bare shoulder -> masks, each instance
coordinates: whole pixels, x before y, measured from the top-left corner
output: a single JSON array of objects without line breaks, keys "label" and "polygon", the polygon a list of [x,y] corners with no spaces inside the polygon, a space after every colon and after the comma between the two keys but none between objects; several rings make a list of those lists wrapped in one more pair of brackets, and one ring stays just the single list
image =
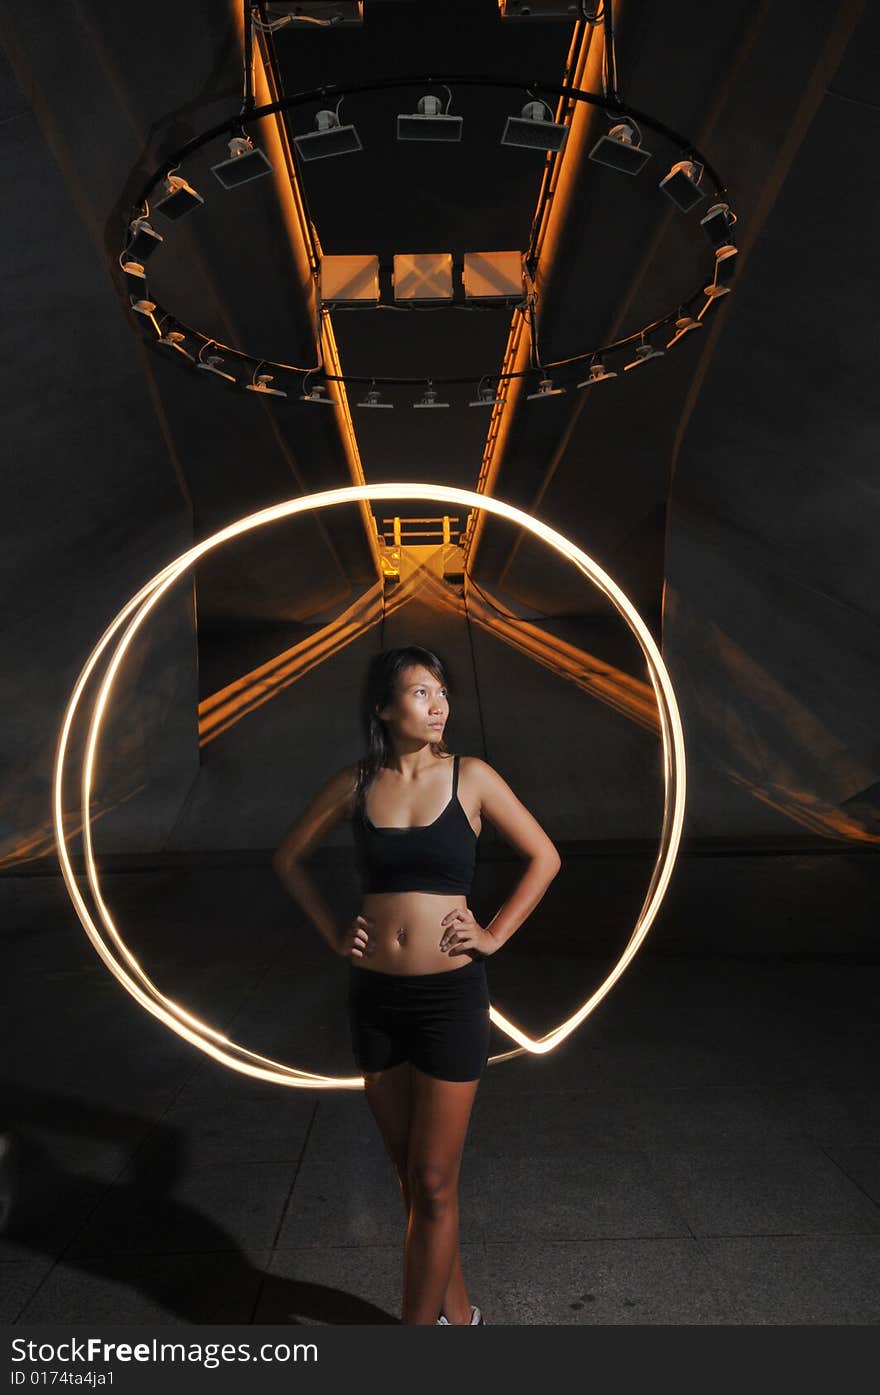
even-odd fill
[{"label": "bare shoulder", "polygon": [[478,790],[484,778],[484,772],[494,773],[491,766],[486,762],[476,756],[460,755],[459,760],[460,775],[465,777],[472,788]]},{"label": "bare shoulder", "polygon": [[481,799],[490,799],[493,793],[497,795],[505,792],[514,797],[513,792],[499,773],[487,762],[475,756],[460,756],[460,772],[467,784],[468,790]]},{"label": "bare shoulder", "polygon": [[494,786],[505,783],[502,778],[490,764],[478,757],[461,755],[459,763],[460,774],[466,781],[470,790],[477,794],[489,790]]}]

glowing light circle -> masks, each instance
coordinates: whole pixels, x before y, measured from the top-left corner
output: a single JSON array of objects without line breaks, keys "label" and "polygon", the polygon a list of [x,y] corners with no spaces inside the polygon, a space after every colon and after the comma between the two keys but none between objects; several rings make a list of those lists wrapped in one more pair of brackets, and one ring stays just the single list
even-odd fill
[{"label": "glowing light circle", "polygon": [[[92,651],[73,688],[59,735],[53,781],[53,815],[61,870],[77,916],[102,961],[141,1006],[190,1043],[231,1069],[279,1084],[303,1088],[362,1089],[363,1078],[326,1076],[298,1069],[259,1054],[229,1039],[160,991],[125,944],[104,902],[94,858],[90,816],[91,793],[99,738],[114,681],[128,647],[151,611],[174,582],[206,553],[252,529],[311,510],[365,500],[421,499],[490,512],[522,527],[566,557],[614,604],[642,648],[658,705],[663,746],[664,814],[659,847],[648,889],[630,939],[607,977],[574,1014],[542,1037],[531,1038],[492,1005],[490,1020],[518,1046],[489,1058],[489,1065],[523,1054],[544,1054],[553,1050],[585,1020],[623,974],[643,942],[657,914],[670,879],[681,838],[685,809],[686,773],[683,731],[671,681],[649,629],[621,590],[601,568],[569,539],[534,517],[501,500],[450,486],[402,482],[345,487],[289,500],[240,519],[185,552],[154,576],[118,613]],[[90,676],[116,633],[126,626],[109,661],[91,715],[81,774],[83,837],[88,884],[108,940],[101,934],[77,885],[70,860],[64,828],[62,794],[68,744],[73,721]]]}]

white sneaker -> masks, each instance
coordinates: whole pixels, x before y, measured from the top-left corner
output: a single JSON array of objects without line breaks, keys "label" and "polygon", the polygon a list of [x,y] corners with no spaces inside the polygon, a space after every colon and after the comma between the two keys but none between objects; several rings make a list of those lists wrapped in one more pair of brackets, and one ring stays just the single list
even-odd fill
[{"label": "white sneaker", "polygon": [[[485,1325],[485,1323],[480,1308],[475,1305],[471,1305],[471,1317],[469,1325]],[[452,1325],[445,1316],[441,1314],[435,1325]]]}]

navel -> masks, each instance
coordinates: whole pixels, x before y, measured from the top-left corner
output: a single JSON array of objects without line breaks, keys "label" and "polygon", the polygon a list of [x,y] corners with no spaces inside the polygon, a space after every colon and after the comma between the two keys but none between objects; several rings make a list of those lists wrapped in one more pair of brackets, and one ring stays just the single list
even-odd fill
[{"label": "navel", "polygon": [[400,927],[397,932],[396,937],[398,943],[403,944],[406,940],[406,931],[405,927]]}]

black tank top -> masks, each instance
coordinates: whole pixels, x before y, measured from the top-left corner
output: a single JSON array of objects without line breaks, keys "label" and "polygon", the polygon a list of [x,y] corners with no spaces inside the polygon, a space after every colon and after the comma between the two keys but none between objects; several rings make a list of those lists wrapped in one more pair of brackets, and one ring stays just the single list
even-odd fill
[{"label": "black tank top", "polygon": [[452,795],[444,810],[431,824],[423,826],[378,828],[370,821],[365,808],[365,797],[361,794],[352,822],[364,892],[388,892],[419,891],[469,895],[475,865],[477,837],[457,796],[459,759],[457,753],[453,759]]}]

